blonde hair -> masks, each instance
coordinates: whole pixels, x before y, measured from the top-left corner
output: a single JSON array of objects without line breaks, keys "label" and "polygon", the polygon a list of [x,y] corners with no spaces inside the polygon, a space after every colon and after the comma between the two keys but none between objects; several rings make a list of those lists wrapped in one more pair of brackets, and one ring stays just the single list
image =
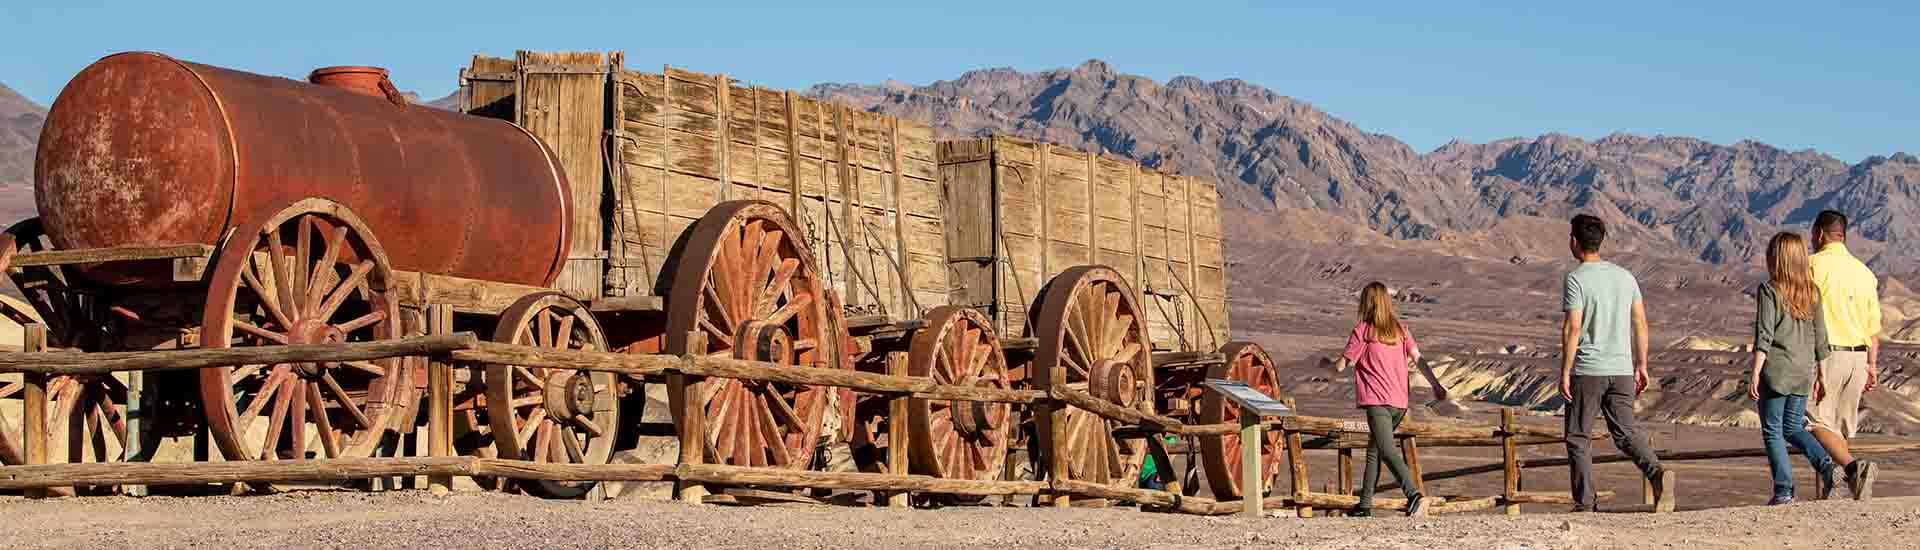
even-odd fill
[{"label": "blonde hair", "polygon": [[1767,265],[1770,282],[1774,287],[1781,306],[1792,318],[1803,321],[1812,319],[1814,306],[1819,292],[1812,282],[1806,241],[1795,232],[1781,232],[1770,240],[1767,250]]},{"label": "blonde hair", "polygon": [[1397,344],[1405,330],[1396,316],[1391,298],[1385,285],[1379,282],[1372,282],[1361,290],[1358,311],[1359,320],[1368,327],[1370,336],[1379,343],[1390,345]]}]

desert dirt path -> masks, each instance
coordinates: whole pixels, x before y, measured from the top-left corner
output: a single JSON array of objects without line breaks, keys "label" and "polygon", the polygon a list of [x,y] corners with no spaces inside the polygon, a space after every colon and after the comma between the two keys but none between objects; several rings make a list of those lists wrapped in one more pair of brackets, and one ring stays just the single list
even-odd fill
[{"label": "desert dirt path", "polygon": [[1472,548],[1477,550],[1585,548],[1920,548],[1920,498],[1902,497],[1863,503],[1834,501],[1777,508],[1747,507],[1682,512],[1673,514],[1529,514],[1522,517],[1460,516],[1415,520],[1400,518],[1280,518],[1198,517],[1144,513],[1129,509],[949,508],[935,511],[793,505],[739,508],[652,501],[563,502],[487,493],[462,493],[438,499],[417,491],[382,493],[313,491],[257,497],[95,498],[29,501],[10,496],[0,501],[0,548],[433,548],[546,549],[627,547],[875,550],[901,548],[1131,548],[1174,549],[1225,548]]}]

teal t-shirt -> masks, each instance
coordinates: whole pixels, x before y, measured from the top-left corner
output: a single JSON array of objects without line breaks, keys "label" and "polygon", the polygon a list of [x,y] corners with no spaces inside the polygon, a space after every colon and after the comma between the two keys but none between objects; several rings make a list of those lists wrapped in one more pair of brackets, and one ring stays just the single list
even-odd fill
[{"label": "teal t-shirt", "polygon": [[1580,340],[1575,357],[1574,374],[1578,376],[1627,376],[1633,374],[1632,351],[1632,304],[1641,298],[1641,292],[1633,275],[1625,269],[1606,261],[1584,262],[1565,276],[1563,284],[1563,311],[1580,310],[1582,319]]}]

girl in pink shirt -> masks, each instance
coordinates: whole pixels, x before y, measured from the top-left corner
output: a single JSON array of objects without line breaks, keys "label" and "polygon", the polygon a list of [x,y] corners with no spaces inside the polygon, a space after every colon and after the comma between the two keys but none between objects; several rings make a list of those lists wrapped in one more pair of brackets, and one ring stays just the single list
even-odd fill
[{"label": "girl in pink shirt", "polygon": [[1405,417],[1409,404],[1409,361],[1418,364],[1429,381],[1437,400],[1445,400],[1448,394],[1428,365],[1420,361],[1420,353],[1411,333],[1397,318],[1386,285],[1373,281],[1361,291],[1358,311],[1359,321],[1352,331],[1337,368],[1342,371],[1350,364],[1354,366],[1357,405],[1366,413],[1371,443],[1366,453],[1364,483],[1360,489],[1359,503],[1349,516],[1370,517],[1374,489],[1378,482],[1380,462],[1384,460],[1405,493],[1408,516],[1423,516],[1426,512],[1425,497],[1415,491],[1402,457],[1395,451],[1394,432]]}]

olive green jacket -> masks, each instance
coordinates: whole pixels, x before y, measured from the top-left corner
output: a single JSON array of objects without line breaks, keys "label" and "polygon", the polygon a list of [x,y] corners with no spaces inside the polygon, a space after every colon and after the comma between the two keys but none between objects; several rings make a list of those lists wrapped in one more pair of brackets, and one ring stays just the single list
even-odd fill
[{"label": "olive green jacket", "polygon": [[1816,314],[1807,320],[1794,319],[1779,301],[1778,293],[1770,282],[1758,288],[1753,350],[1766,353],[1767,357],[1762,368],[1762,377],[1766,387],[1780,395],[1806,395],[1810,394],[1816,362],[1825,360],[1830,353],[1824,316],[1817,301],[1811,309]]}]

